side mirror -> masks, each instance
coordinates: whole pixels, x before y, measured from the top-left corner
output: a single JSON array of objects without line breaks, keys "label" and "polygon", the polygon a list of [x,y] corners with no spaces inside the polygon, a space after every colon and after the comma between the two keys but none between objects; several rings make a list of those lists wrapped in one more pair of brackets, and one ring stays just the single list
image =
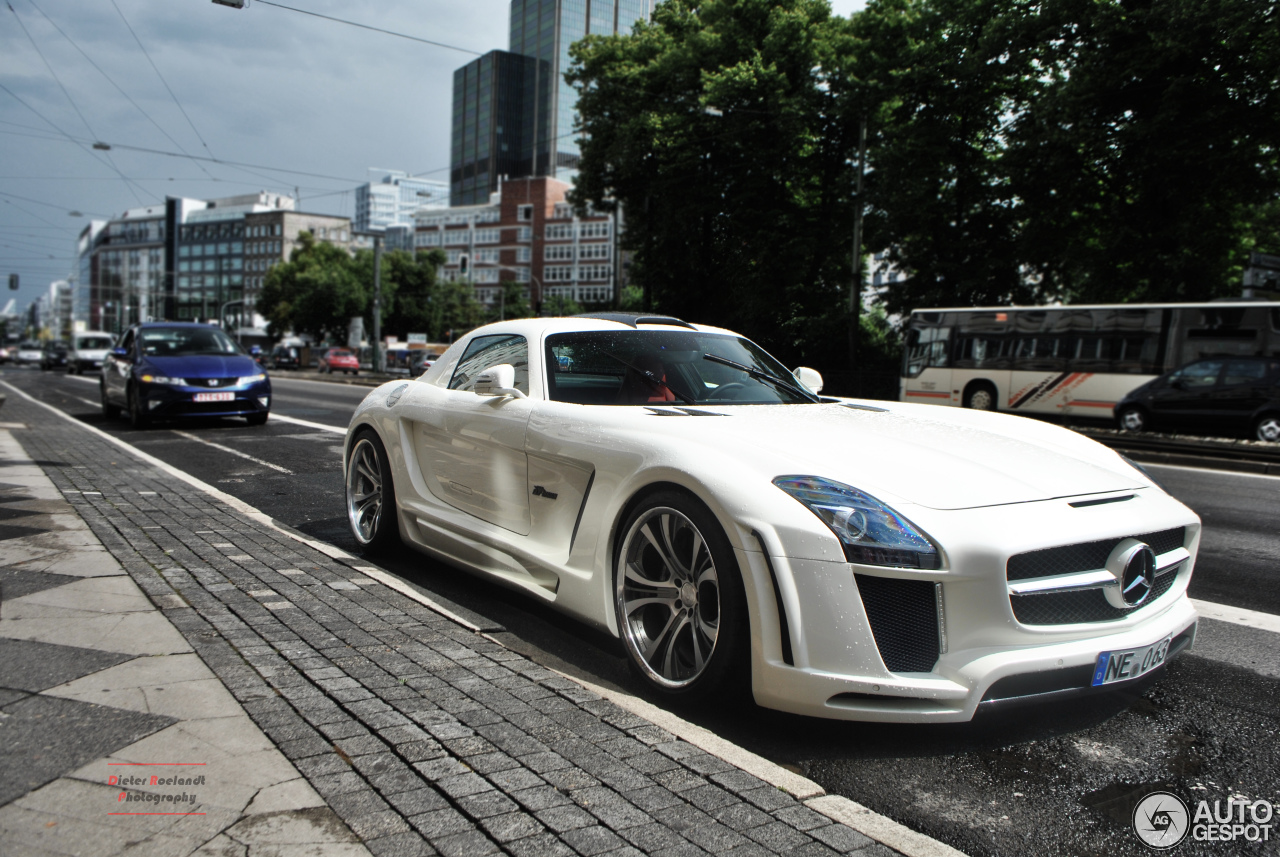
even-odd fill
[{"label": "side mirror", "polygon": [[515,370],[511,364],[501,364],[484,370],[477,375],[473,390],[477,395],[489,397],[501,397],[506,396],[518,398],[527,398],[526,394],[514,387]]},{"label": "side mirror", "polygon": [[129,350],[121,347],[111,348],[111,353],[113,357],[124,358],[128,357],[129,353]]},{"label": "side mirror", "polygon": [[802,366],[795,369],[793,374],[797,381],[804,387],[816,395],[822,391],[824,383],[821,374],[812,368]]}]

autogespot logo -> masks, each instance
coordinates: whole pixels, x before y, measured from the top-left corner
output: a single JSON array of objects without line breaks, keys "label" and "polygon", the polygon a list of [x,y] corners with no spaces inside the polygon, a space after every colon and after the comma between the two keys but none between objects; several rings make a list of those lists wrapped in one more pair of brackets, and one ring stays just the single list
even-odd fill
[{"label": "autogespot logo", "polygon": [[1133,829],[1143,843],[1153,848],[1162,850],[1175,847],[1186,838],[1189,828],[1189,812],[1185,803],[1178,797],[1168,792],[1155,792],[1143,798],[1135,808],[1132,818]]}]

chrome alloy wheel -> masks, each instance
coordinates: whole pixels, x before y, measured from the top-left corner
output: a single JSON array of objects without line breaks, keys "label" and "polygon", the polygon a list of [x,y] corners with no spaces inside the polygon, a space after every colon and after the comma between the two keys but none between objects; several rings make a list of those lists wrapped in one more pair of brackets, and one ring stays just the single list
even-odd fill
[{"label": "chrome alloy wheel", "polygon": [[1257,440],[1267,442],[1280,442],[1280,416],[1270,415],[1262,418],[1258,421],[1255,432]]},{"label": "chrome alloy wheel", "polygon": [[649,679],[668,689],[682,689],[698,679],[711,661],[719,634],[721,609],[720,582],[713,556],[701,532],[685,514],[669,506],[656,506],[636,519],[628,532],[621,552],[622,570],[617,576],[616,591],[621,631],[633,657]]},{"label": "chrome alloy wheel", "polygon": [[383,511],[384,487],[377,448],[368,436],[358,438],[353,446],[347,470],[346,487],[347,511],[353,533],[362,546],[371,544],[379,533],[379,525]]}]

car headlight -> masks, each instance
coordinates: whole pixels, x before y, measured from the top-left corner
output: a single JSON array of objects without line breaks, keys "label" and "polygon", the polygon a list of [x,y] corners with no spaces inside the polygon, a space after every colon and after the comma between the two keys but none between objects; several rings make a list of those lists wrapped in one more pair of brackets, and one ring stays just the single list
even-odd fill
[{"label": "car headlight", "polygon": [[861,564],[912,568],[935,569],[940,568],[940,556],[937,548],[929,537],[899,513],[875,498],[855,488],[830,480],[811,476],[790,475],[774,478],[773,483],[803,504],[822,520],[840,539],[847,561]]},{"label": "car headlight", "polygon": [[143,382],[156,384],[173,385],[186,385],[185,379],[179,378],[173,378],[149,374],[143,374],[139,377]]},{"label": "car headlight", "polygon": [[264,381],[267,377],[265,373],[260,373],[255,375],[239,377],[238,384],[243,385]]}]

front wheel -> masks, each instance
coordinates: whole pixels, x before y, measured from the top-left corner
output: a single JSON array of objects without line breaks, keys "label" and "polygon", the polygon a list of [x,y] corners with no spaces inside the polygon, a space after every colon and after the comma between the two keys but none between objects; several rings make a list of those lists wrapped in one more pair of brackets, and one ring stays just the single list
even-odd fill
[{"label": "front wheel", "polygon": [[145,409],[145,405],[140,398],[137,386],[135,385],[130,387],[130,391],[128,396],[129,410],[128,414],[130,422],[132,428],[140,430],[148,427],[150,423],[150,419]]},{"label": "front wheel", "polygon": [[717,521],[706,508],[683,492],[661,491],[645,499],[629,515],[620,531],[625,534],[615,559],[615,609],[619,628],[632,668],[651,689],[664,696],[703,701],[727,686],[739,685],[749,670],[748,621],[745,597],[732,549]]},{"label": "front wheel", "polygon": [[109,401],[105,381],[100,384],[100,393],[102,410],[105,418],[110,419],[115,419],[119,417],[120,413],[120,408]]},{"label": "front wheel", "polygon": [[371,552],[384,550],[395,544],[399,538],[394,487],[388,457],[382,444],[372,430],[366,429],[358,435],[350,451],[346,471],[346,502],[349,522],[353,535],[362,548]]},{"label": "front wheel", "polygon": [[1280,415],[1272,414],[1262,416],[1256,423],[1254,435],[1257,440],[1265,442],[1275,443],[1280,442]]},{"label": "front wheel", "polygon": [[1148,421],[1145,412],[1140,408],[1133,406],[1129,406],[1121,409],[1117,414],[1117,421],[1121,430],[1126,431],[1140,432],[1146,430],[1148,426]]}]

